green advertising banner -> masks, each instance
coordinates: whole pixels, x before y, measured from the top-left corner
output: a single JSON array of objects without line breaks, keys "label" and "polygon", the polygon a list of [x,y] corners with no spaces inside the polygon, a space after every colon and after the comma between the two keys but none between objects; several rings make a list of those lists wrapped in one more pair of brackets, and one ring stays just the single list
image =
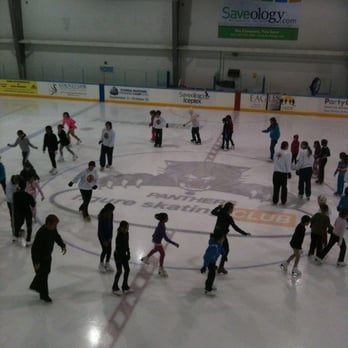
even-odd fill
[{"label": "green advertising banner", "polygon": [[275,40],[298,40],[298,35],[299,17],[301,0],[222,0],[219,16],[218,38],[252,39]]}]

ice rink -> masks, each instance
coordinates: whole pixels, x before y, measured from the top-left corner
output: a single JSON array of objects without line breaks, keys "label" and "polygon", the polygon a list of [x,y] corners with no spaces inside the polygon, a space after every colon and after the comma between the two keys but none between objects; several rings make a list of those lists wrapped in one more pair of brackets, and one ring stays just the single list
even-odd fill
[{"label": "ice rink", "polygon": [[[0,153],[8,178],[21,170],[21,149],[7,147],[7,143],[15,143],[17,129],[22,129],[39,150],[31,149],[30,158],[40,177],[45,199],[37,204],[39,221],[33,226],[34,235],[48,214],[55,213],[60,219],[58,230],[67,245],[67,254],[62,256],[59,246],[55,247],[49,285],[52,304],[43,303],[28,287],[34,275],[29,249],[12,242],[9,215],[4,194],[0,187],[0,348],[116,347],[121,348],[232,348],[316,348],[321,347],[342,348],[348,345],[348,310],[347,268],[335,268],[339,250],[335,246],[321,267],[313,263],[306,256],[310,239],[308,232],[304,242],[304,252],[299,267],[303,274],[299,279],[283,273],[277,265],[292,253],[288,242],[302,214],[314,214],[318,208],[316,199],[319,194],[327,195],[333,223],[337,215],[336,179],[333,175],[341,151],[347,151],[347,120],[338,118],[292,116],[257,113],[233,113],[235,150],[221,151],[222,119],[228,112],[200,110],[202,145],[191,144],[190,126],[182,127],[189,117],[187,108],[157,107],[170,126],[164,131],[162,148],[155,148],[150,141],[149,107],[60,100],[0,97]],[[312,179],[312,196],[310,201],[297,198],[298,177],[294,173],[288,184],[289,194],[286,206],[271,203],[273,163],[269,162],[269,136],[260,130],[268,128],[270,116],[276,116],[281,130],[281,139],[291,142],[294,134],[312,145],[314,140],[328,138],[331,155],[328,161],[324,185],[317,185]],[[131,268],[130,283],[135,293],[116,298],[111,291],[114,273],[102,274],[98,272],[100,248],[97,236],[97,214],[108,201],[115,205],[114,237],[120,220],[127,220],[130,225]],[[227,264],[228,274],[216,276],[217,296],[213,298],[204,295],[205,275],[201,275],[202,258],[217,219],[209,212],[225,200],[235,202],[234,217],[237,225],[253,235],[244,238],[231,229],[229,236],[230,254]],[[79,215],[80,196],[77,185],[68,188],[68,182],[92,160],[99,162],[99,139],[105,121],[111,121],[116,134],[113,168],[100,172],[99,188],[94,191],[90,208],[92,222],[84,222]],[[42,146],[45,125],[52,125],[55,131],[65,110],[77,121],[77,134],[83,141],[79,146],[72,138],[73,149],[80,157],[75,162],[67,152],[64,163],[58,163],[58,175],[48,174],[51,167],[47,153],[43,155]],[[151,237],[157,223],[153,215],[162,211],[168,212],[167,232],[181,247],[166,246],[165,265],[169,278],[158,277],[158,260],[156,255],[146,267],[138,260],[152,248]]]}]

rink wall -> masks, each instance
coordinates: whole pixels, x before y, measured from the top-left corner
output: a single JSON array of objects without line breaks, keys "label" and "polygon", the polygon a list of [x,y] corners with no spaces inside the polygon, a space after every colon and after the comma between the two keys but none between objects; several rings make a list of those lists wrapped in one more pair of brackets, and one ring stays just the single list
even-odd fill
[{"label": "rink wall", "polygon": [[177,89],[167,89],[96,84],[61,82],[24,81],[18,80],[0,80],[0,95],[9,96],[14,96],[78,100],[148,106],[171,107],[191,107],[216,110],[256,112],[318,116],[348,117],[348,98],[314,97],[292,96],[279,93],[268,94],[223,92],[219,92],[203,90]]}]

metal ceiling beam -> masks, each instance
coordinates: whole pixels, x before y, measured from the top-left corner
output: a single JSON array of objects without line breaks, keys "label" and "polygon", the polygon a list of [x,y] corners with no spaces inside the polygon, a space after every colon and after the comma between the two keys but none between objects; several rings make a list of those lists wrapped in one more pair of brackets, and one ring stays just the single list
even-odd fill
[{"label": "metal ceiling beam", "polygon": [[25,49],[25,45],[19,42],[24,39],[22,15],[21,0],[8,0],[9,9],[11,21],[12,31],[13,37],[13,41],[16,57],[18,69],[18,74],[20,79],[26,79],[26,64]]}]

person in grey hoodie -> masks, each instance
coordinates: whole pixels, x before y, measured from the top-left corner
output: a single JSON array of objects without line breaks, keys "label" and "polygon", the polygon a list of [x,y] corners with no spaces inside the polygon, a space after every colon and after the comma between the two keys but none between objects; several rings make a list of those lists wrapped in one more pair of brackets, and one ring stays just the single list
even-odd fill
[{"label": "person in grey hoodie", "polygon": [[35,148],[33,149],[38,149],[38,147],[32,144],[31,143],[29,139],[28,139],[26,135],[22,130],[18,130],[17,132],[17,136],[18,136],[14,144],[8,144],[9,147],[15,147],[18,145],[20,146],[22,153],[22,164],[24,165],[26,161],[28,161],[29,156],[30,152],[30,147]]}]

